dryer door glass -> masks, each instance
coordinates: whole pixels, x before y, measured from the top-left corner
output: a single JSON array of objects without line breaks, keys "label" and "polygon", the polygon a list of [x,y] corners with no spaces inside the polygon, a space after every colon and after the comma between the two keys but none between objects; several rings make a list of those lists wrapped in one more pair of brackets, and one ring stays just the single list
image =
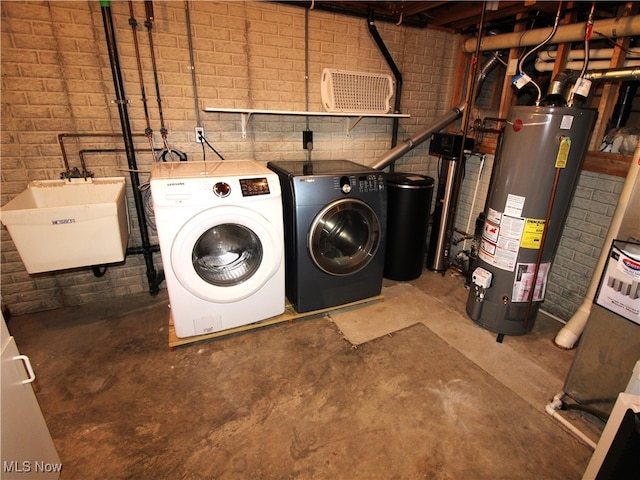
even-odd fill
[{"label": "dryer door glass", "polygon": [[342,199],[326,206],[316,217],[311,226],[308,247],[314,263],[321,269],[327,273],[335,275],[347,275],[358,271],[365,267],[374,256],[380,244],[381,230],[380,223],[373,209],[365,203],[356,199]]},{"label": "dryer door glass", "polygon": [[255,273],[261,264],[263,253],[262,245],[257,235],[250,229],[242,225],[225,223],[211,228],[201,235],[196,242],[192,251],[192,263],[195,270],[201,278],[212,285],[221,286],[231,286],[239,284],[245,281]]}]

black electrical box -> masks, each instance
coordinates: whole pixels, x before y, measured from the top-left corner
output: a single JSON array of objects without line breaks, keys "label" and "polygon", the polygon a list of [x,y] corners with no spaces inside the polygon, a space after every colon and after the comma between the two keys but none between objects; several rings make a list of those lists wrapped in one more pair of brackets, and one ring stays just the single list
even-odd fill
[{"label": "black electrical box", "polygon": [[[450,158],[460,158],[463,135],[459,135],[443,133],[433,133],[430,140],[429,153],[433,155],[438,155]],[[474,139],[467,137],[464,143],[464,151],[472,151],[474,147]]]}]

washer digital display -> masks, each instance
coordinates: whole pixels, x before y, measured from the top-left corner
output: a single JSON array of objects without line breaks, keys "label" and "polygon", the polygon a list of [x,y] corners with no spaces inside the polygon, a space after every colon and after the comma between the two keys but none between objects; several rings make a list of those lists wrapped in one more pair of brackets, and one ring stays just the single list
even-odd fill
[{"label": "washer digital display", "polygon": [[239,179],[243,197],[247,197],[247,196],[266,195],[270,193],[268,182],[266,177],[260,177],[262,178]]}]

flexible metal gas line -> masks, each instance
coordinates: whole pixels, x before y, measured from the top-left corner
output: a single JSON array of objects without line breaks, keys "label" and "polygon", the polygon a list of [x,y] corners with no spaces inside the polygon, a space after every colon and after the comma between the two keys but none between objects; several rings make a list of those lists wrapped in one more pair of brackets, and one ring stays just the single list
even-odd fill
[{"label": "flexible metal gas line", "polygon": [[[556,15],[554,24],[552,29],[548,36],[538,45],[532,49],[520,60],[519,65],[519,72],[523,74],[523,67],[525,62],[528,57],[538,50],[544,46],[550,41],[557,31],[559,23],[561,12],[562,0],[558,4],[558,9]],[[542,94],[541,90],[536,81],[530,80],[530,81],[535,87],[538,93],[537,98],[535,103],[537,107],[541,100]]]},{"label": "flexible metal gas line", "polygon": [[595,8],[595,1],[593,1],[586,26],[584,40],[584,48],[585,54],[583,66],[579,76],[571,90],[567,103],[570,108],[574,105],[575,96],[578,89],[582,87],[582,82],[585,81],[585,75],[589,61],[589,43],[593,27],[593,16]]}]

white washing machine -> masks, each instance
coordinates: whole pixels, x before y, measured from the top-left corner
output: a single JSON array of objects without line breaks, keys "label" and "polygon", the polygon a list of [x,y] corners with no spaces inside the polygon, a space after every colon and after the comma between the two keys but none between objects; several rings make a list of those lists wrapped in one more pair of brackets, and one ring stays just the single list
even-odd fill
[{"label": "white washing machine", "polygon": [[253,161],[218,161],[214,162],[154,162],[150,183],[158,237],[175,331],[179,338],[215,332],[260,321],[283,313],[285,309],[284,245],[283,220],[280,183],[276,173]]}]

